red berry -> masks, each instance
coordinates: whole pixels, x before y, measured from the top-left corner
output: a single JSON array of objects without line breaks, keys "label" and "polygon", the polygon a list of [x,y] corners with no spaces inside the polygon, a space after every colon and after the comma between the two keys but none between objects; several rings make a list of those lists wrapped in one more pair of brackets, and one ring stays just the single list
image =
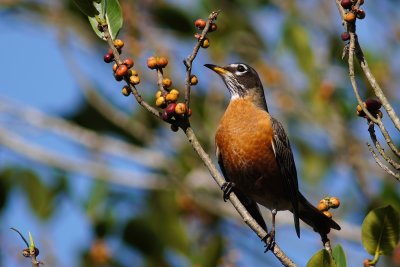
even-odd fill
[{"label": "red berry", "polygon": [[347,32],[343,32],[341,35],[341,39],[344,41],[346,41],[350,40],[350,34]]},{"label": "red berry", "polygon": [[373,97],[374,98],[369,98],[365,101],[365,105],[368,110],[371,111],[378,110],[380,109],[382,105],[381,101],[377,98]]},{"label": "red berry", "polygon": [[213,23],[211,23],[209,30],[209,32],[213,32],[217,30],[217,24]]},{"label": "red berry", "polygon": [[358,9],[356,15],[358,19],[364,19],[366,15],[365,12],[366,11],[364,11],[360,9]]},{"label": "red berry", "polygon": [[169,120],[171,117],[166,111],[167,110],[163,110],[161,114],[161,118],[165,121]]},{"label": "red berry", "polygon": [[111,63],[112,62],[114,58],[113,54],[108,54],[104,55],[104,62],[107,63]]},{"label": "red berry", "polygon": [[128,71],[128,67],[125,65],[120,65],[117,69],[115,73],[116,73],[117,76],[124,76],[126,75]]},{"label": "red berry", "polygon": [[202,19],[197,19],[195,22],[195,26],[199,29],[201,30],[205,28],[204,27],[206,26],[206,21]]},{"label": "red berry", "polygon": [[351,0],[342,0],[341,2],[341,6],[346,9],[350,9],[352,5],[352,4]]},{"label": "red berry", "polygon": [[172,117],[175,113],[175,109],[177,104],[175,103],[170,103],[165,109],[165,110],[170,117]]},{"label": "red berry", "polygon": [[125,65],[129,68],[128,69],[132,68],[134,64],[134,61],[130,58],[128,58],[124,60],[123,63]]}]

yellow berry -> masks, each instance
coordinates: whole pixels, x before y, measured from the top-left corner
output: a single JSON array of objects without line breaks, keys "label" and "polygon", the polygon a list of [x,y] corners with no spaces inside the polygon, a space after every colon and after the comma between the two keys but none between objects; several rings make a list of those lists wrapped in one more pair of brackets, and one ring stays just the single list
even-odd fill
[{"label": "yellow berry", "polygon": [[113,43],[114,45],[117,49],[121,49],[124,45],[124,42],[120,39],[116,39],[116,41],[115,39]]},{"label": "yellow berry", "polygon": [[171,90],[170,90],[169,94],[173,94],[177,95],[178,98],[179,96],[179,91],[177,89],[173,89]]},{"label": "yellow berry", "polygon": [[131,92],[131,90],[128,86],[124,86],[122,89],[122,94],[125,96],[129,96]]},{"label": "yellow berry", "polygon": [[182,115],[186,113],[186,105],[183,103],[177,103],[177,104],[175,108],[175,113],[178,115]]},{"label": "yellow berry", "polygon": [[317,209],[322,212],[325,211],[326,211],[330,208],[329,207],[325,202],[321,202],[317,205]]},{"label": "yellow berry", "polygon": [[328,211],[323,211],[323,213],[326,217],[331,218],[333,217],[332,213]]},{"label": "yellow berry", "polygon": [[140,79],[139,76],[135,76],[133,75],[129,77],[130,83],[134,85],[136,85],[140,83]]},{"label": "yellow berry", "polygon": [[162,81],[162,85],[164,88],[168,88],[172,86],[172,81],[168,78],[164,78]]},{"label": "yellow berry", "polygon": [[353,12],[349,12],[345,14],[343,18],[346,22],[351,22],[355,21],[356,17],[356,16]]},{"label": "yellow berry", "polygon": [[156,101],[156,105],[157,107],[161,107],[166,104],[165,98],[161,96],[157,98]]},{"label": "yellow berry", "polygon": [[339,207],[340,205],[340,200],[338,198],[334,197],[330,197],[329,202],[329,207],[334,208],[334,209]]},{"label": "yellow berry", "polygon": [[198,79],[197,79],[196,75],[191,75],[190,80],[190,84],[192,85],[196,85],[198,83]]},{"label": "yellow berry", "polygon": [[162,96],[162,90],[161,92],[160,90],[156,92],[155,97],[156,99]]},{"label": "yellow berry", "polygon": [[168,93],[165,98],[167,102],[168,101],[174,102],[177,101],[179,94],[177,95],[178,94],[174,94]]},{"label": "yellow berry", "polygon": [[205,38],[201,43],[201,47],[204,48],[208,48],[210,46],[210,42],[208,38]]}]

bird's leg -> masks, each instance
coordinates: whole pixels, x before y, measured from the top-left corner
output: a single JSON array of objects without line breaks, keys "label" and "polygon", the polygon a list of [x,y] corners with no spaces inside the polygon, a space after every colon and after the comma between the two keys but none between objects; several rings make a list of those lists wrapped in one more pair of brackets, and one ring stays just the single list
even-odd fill
[{"label": "bird's leg", "polygon": [[221,190],[223,191],[223,200],[226,202],[229,198],[230,193],[232,193],[235,186],[235,183],[231,182],[226,182],[221,186]]},{"label": "bird's leg", "polygon": [[266,246],[265,246],[266,248],[265,253],[270,250],[272,250],[275,244],[275,220],[277,212],[276,208],[271,211],[272,215],[272,225],[271,230],[262,240],[265,242]]}]

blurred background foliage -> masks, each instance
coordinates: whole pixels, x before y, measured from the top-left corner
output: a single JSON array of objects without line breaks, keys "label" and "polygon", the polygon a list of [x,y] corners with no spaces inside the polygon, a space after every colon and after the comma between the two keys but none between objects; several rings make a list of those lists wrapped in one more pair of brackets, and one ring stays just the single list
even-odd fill
[{"label": "blurred background foliage", "polygon": [[[71,1],[1,0],[0,7],[2,42],[0,109],[0,248],[0,266],[25,266],[29,264],[20,254],[22,243],[9,227],[32,232],[41,251],[39,258],[51,266],[281,266],[271,254],[263,254],[263,247],[251,231],[245,226],[229,204],[222,201],[222,195],[181,132],[173,133],[166,124],[156,120],[139,107],[132,98],[123,98],[119,85],[112,77],[111,66],[103,64],[102,57],[107,51],[106,45],[95,36],[88,22]],[[263,81],[271,113],[284,123],[293,145],[302,190],[315,205],[325,195],[336,195],[343,204],[333,217],[342,225],[343,231],[331,233],[333,243],[341,243],[348,254],[349,266],[360,266],[363,259],[369,257],[360,245],[360,224],[370,208],[388,204],[400,209],[399,185],[375,164],[365,145],[368,135],[366,122],[355,116],[356,103],[347,74],[346,62],[340,59],[344,43],[340,40],[341,22],[333,0],[280,1],[276,0],[201,0],[193,1],[171,0],[120,0],[124,15],[124,26],[120,36],[126,43],[122,55],[133,57],[142,81],[138,88],[146,100],[152,103],[157,89],[155,73],[145,67],[146,58],[152,55],[166,55],[170,60],[165,74],[173,80],[174,88],[183,89],[185,68],[181,62],[191,51],[195,43],[193,22],[198,18],[206,18],[211,11],[221,9],[217,31],[209,35],[211,47],[200,51],[193,70],[201,82],[192,89],[192,126],[205,148],[214,159],[214,131],[228,101],[228,94],[219,78],[203,67],[205,63],[225,64],[236,61],[246,62],[255,67]],[[364,6],[367,18],[358,22],[359,38],[372,70],[394,106],[399,107],[399,65],[400,11],[396,0],[367,1]],[[291,214],[283,212],[278,215],[277,243],[302,267],[320,247],[319,237],[306,226],[302,226],[302,239],[298,240],[293,230]],[[400,266],[400,248],[380,262],[378,266]],[[365,98],[372,94],[363,76],[357,75]],[[262,209],[268,221],[270,212]],[[386,126],[393,130],[388,120]]]}]

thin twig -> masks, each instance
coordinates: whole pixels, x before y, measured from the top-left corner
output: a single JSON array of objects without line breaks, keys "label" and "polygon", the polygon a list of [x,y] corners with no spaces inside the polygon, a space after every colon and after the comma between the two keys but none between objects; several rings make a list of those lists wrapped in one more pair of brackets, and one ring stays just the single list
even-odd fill
[{"label": "thin twig", "polygon": [[372,147],[368,142],[367,145],[373,157],[378,165],[386,172],[396,178],[397,181],[400,181],[400,173],[395,173],[391,170],[384,164],[382,163],[376,154]]},{"label": "thin twig", "polygon": [[390,164],[397,170],[400,170],[400,164],[399,164],[390,158],[384,151],[384,150],[377,139],[375,132],[374,123],[370,121],[368,130],[370,134],[370,137],[375,147],[378,151],[381,156]]},{"label": "thin twig", "polygon": [[185,103],[187,107],[188,109],[190,105],[190,98],[191,82],[190,82],[192,66],[193,62],[197,55],[202,43],[204,40],[207,34],[208,33],[212,23],[216,20],[218,15],[220,12],[220,10],[216,11],[214,11],[210,14],[206,23],[206,25],[201,34],[198,38],[198,42],[197,43],[194,47],[192,52],[183,62],[186,67],[185,89]]}]

